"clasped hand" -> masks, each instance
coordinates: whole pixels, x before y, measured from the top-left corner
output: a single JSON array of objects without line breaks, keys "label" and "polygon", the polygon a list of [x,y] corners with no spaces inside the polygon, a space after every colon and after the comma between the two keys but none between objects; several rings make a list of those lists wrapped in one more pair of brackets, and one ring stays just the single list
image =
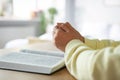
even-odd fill
[{"label": "clasped hand", "polygon": [[57,24],[54,29],[53,32],[53,41],[57,48],[63,51],[65,51],[65,48],[68,42],[74,39],[78,39],[82,41],[83,42],[84,42],[84,38],[85,37],[81,36],[81,34],[77,31],[70,25],[71,24],[67,22],[65,23],[57,23]]}]

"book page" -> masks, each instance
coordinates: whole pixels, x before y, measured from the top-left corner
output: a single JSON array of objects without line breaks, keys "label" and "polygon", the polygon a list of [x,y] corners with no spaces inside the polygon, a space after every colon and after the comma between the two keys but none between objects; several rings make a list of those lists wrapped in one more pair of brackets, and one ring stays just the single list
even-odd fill
[{"label": "book page", "polygon": [[63,57],[58,57],[46,55],[29,54],[28,52],[28,54],[20,52],[13,52],[11,53],[0,57],[0,63],[1,61],[4,62],[14,63],[21,64],[30,65],[39,66],[48,67],[52,67],[57,64],[62,60],[63,60]]},{"label": "book page", "polygon": [[47,51],[38,50],[40,51],[36,50],[24,49],[20,50],[21,52],[28,53],[36,54],[43,55],[56,56],[60,57],[64,57],[64,53],[60,51],[51,51],[45,50]]}]

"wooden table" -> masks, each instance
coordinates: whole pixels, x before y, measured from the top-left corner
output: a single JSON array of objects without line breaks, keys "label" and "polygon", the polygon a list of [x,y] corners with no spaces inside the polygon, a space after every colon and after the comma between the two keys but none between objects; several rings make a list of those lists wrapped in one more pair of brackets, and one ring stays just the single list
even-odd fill
[{"label": "wooden table", "polygon": [[[74,80],[76,79],[72,77],[69,73],[66,68],[64,68],[52,74],[48,75],[35,73],[21,72],[17,71],[7,70],[0,69],[0,80]],[[36,48],[37,49],[38,48],[44,50],[42,49],[52,50],[54,48],[55,51],[55,48],[51,43],[47,42],[44,43],[43,41],[42,43],[38,43],[31,46],[32,45],[28,45],[24,47],[25,49],[25,47],[30,48]],[[3,55],[9,52],[13,51],[17,51],[20,49],[1,49],[0,51],[0,55]],[[50,46],[47,46],[48,45]]]},{"label": "wooden table", "polygon": [[75,80],[68,72],[66,69],[67,68],[64,68],[52,74],[48,75],[33,73],[21,72],[17,71],[5,70],[0,69],[0,80]]}]

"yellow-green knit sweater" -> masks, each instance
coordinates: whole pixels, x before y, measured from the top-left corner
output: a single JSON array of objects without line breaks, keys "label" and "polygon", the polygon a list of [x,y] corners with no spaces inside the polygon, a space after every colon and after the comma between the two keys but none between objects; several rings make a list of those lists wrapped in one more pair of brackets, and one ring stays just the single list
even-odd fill
[{"label": "yellow-green knit sweater", "polygon": [[73,40],[71,40],[67,45],[65,51],[65,63],[68,70],[71,74],[72,75],[78,80],[120,80],[120,41],[103,40],[100,41],[96,39],[96,40],[85,39],[85,43],[83,43],[79,40],[75,39]]}]

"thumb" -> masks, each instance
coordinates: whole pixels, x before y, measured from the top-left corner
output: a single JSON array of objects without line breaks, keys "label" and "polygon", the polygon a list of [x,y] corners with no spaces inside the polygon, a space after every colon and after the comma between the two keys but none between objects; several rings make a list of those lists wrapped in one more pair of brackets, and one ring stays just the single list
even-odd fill
[{"label": "thumb", "polygon": [[64,24],[63,24],[59,27],[65,32],[69,32],[70,31],[68,27],[69,26],[67,26]]},{"label": "thumb", "polygon": [[72,26],[69,22],[66,22],[65,25],[68,26],[69,29],[74,29]]},{"label": "thumb", "polygon": [[65,25],[68,26],[69,30],[76,32],[77,30],[74,28],[72,26],[69,22],[66,22]]}]

